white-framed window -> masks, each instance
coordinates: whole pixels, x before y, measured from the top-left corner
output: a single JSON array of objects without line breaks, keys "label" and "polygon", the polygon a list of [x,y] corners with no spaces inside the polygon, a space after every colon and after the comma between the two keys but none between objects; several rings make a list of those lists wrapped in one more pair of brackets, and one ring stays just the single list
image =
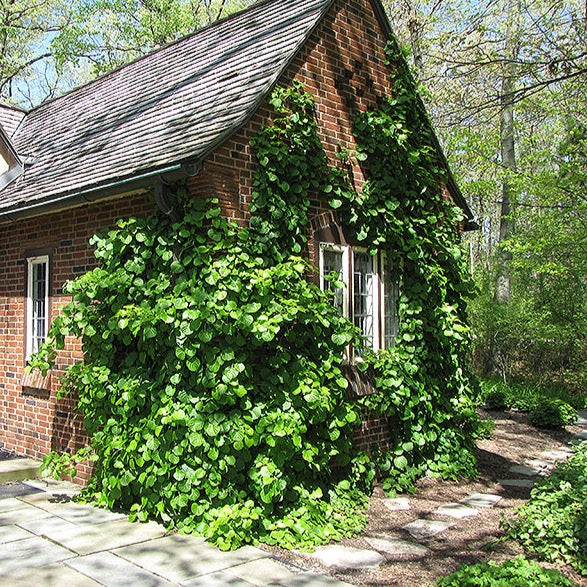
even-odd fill
[{"label": "white-framed window", "polygon": [[[353,274],[352,291],[352,318],[355,325],[361,332],[365,340],[365,345],[374,350],[381,348],[379,334],[380,309],[379,294],[378,255],[371,255],[366,250],[352,249],[352,270]],[[361,348],[355,348],[355,355],[361,356]]]},{"label": "white-framed window", "polygon": [[389,257],[383,253],[381,256],[381,296],[383,309],[382,332],[381,336],[384,348],[391,348],[395,343],[399,327],[399,303],[401,283],[400,268],[397,264],[393,263]]},{"label": "white-framed window", "polygon": [[[344,317],[349,317],[349,305],[348,300],[349,290],[346,286],[349,282],[349,252],[348,247],[325,243],[320,244],[320,257],[319,262],[320,286],[323,291],[334,291],[334,305]],[[332,280],[325,279],[326,276],[332,276],[333,272],[336,276],[336,280],[346,285],[343,287],[336,287]]]},{"label": "white-framed window", "polygon": [[[389,348],[394,345],[399,326],[399,314],[398,307],[400,291],[400,281],[399,272],[384,253],[373,255],[364,249],[326,243],[320,243],[320,285],[322,290],[332,290],[334,284],[323,277],[334,272],[345,287],[335,289],[334,303],[342,315],[350,319],[359,329],[363,335],[366,347],[376,350]],[[360,358],[363,349],[357,348],[353,350],[356,358]]]},{"label": "white-framed window", "polygon": [[47,334],[49,323],[49,257],[45,255],[43,256],[31,257],[27,259],[27,289],[26,312],[26,357],[27,361],[33,353],[37,352],[44,341]]}]

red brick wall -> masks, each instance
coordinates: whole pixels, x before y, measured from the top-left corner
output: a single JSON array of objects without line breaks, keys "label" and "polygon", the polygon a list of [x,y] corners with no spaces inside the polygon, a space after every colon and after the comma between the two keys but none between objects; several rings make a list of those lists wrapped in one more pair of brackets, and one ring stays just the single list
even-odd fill
[{"label": "red brick wall", "polygon": [[[317,121],[321,138],[332,165],[339,163],[336,154],[340,146],[354,152],[356,146],[351,130],[353,120],[358,112],[376,108],[385,95],[389,95],[389,71],[385,63],[385,37],[368,0],[338,0],[312,35],[300,53],[279,80],[278,84],[286,86],[294,79],[300,81],[317,100]],[[243,223],[248,219],[248,207],[251,199],[252,179],[256,164],[249,142],[262,126],[270,123],[272,112],[267,105],[258,110],[249,123],[209,157],[199,175],[189,180],[191,194],[204,197],[211,195],[218,197],[227,216]],[[325,202],[314,199],[309,216],[315,218],[329,209]],[[364,181],[363,171],[355,160],[353,179],[359,191]],[[314,250],[309,226],[309,252],[314,263]]]},{"label": "red brick wall", "polygon": [[[146,196],[134,196],[99,204],[90,205],[0,227],[0,446],[38,458],[50,450],[72,449],[85,441],[79,421],[73,415],[74,398],[56,399],[57,380],[65,367],[80,356],[79,343],[73,340],[57,360],[49,391],[23,391],[24,338],[25,258],[29,252],[50,251],[52,279],[51,288],[52,316],[66,300],[61,291],[64,281],[84,272],[94,266],[94,258],[87,245],[88,238],[98,229],[111,224],[118,218],[145,214],[154,207]],[[323,144],[332,164],[338,162],[335,156],[339,145],[351,151],[356,148],[350,127],[357,112],[375,108],[386,92],[389,73],[384,63],[384,36],[367,0],[338,0],[280,80],[286,86],[294,79],[301,81],[317,100],[317,119]],[[249,141],[271,117],[271,110],[265,106],[260,108],[248,124],[209,157],[200,173],[188,181],[190,192],[197,197],[219,197],[225,214],[243,224],[247,222],[253,175],[256,166]],[[386,423],[371,420],[363,425],[360,442],[367,448],[385,441]],[[328,210],[326,203],[316,199],[312,201],[311,217],[315,220]],[[363,172],[356,162],[352,170],[356,187],[360,188],[364,180]],[[310,261],[316,263],[311,231],[308,227]],[[87,476],[87,469],[82,472],[82,477]]]},{"label": "red brick wall", "polygon": [[89,205],[0,227],[0,446],[34,457],[41,457],[50,450],[74,449],[85,442],[82,426],[74,411],[75,398],[68,396],[57,400],[58,380],[67,365],[80,358],[80,342],[71,340],[64,351],[60,353],[50,379],[50,389],[23,388],[25,343],[26,257],[40,253],[50,255],[50,310],[52,318],[56,316],[59,308],[69,300],[61,292],[65,281],[83,273],[95,266],[95,259],[87,241],[98,229],[111,225],[119,218],[146,214],[153,209],[150,198],[143,194],[98,204]]}]

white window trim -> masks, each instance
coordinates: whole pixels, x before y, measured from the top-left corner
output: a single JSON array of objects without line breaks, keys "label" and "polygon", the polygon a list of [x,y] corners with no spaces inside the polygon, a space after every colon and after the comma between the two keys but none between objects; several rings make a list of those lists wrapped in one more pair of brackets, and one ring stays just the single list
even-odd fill
[{"label": "white window trim", "polygon": [[26,360],[28,361],[33,353],[33,301],[32,297],[33,291],[33,266],[42,264],[46,264],[46,275],[44,296],[45,300],[45,335],[47,334],[49,325],[49,283],[50,279],[49,270],[49,255],[43,255],[27,258],[27,287],[26,310]]},{"label": "white window trim", "polygon": [[[381,332],[380,336],[381,344],[381,349],[385,349],[392,348],[394,345],[387,347],[385,343],[386,341],[385,320],[386,316],[385,307],[385,289],[386,277],[385,270],[387,258],[387,255],[384,251],[380,253],[380,312]],[[401,277],[398,281],[399,295],[401,298],[402,285],[402,281]],[[399,269],[400,267],[400,276],[401,276],[403,265],[400,261]],[[399,298],[398,299],[398,305],[399,303]]]},{"label": "white window trim", "polygon": [[349,311],[350,309],[349,298],[351,286],[349,278],[350,265],[349,260],[349,251],[350,247],[328,243],[320,243],[319,265],[320,287],[322,291],[326,291],[326,282],[324,274],[324,252],[327,251],[342,253],[342,272],[341,281],[346,285],[343,288],[343,315],[345,318],[349,318]]},{"label": "white window trim", "polygon": [[[351,319],[354,324],[354,272],[355,268],[354,263],[354,253],[360,253],[367,254],[370,258],[372,271],[376,281],[373,285],[373,311],[378,310],[373,317],[373,338],[371,348],[375,351],[380,350],[380,336],[381,306],[380,297],[381,283],[379,267],[379,254],[371,255],[366,248],[358,247],[348,247],[352,253],[351,260],[351,270],[352,279],[348,282],[351,290],[351,297],[352,301],[349,309],[352,314]],[[363,359],[355,354],[355,360],[360,361]]]}]

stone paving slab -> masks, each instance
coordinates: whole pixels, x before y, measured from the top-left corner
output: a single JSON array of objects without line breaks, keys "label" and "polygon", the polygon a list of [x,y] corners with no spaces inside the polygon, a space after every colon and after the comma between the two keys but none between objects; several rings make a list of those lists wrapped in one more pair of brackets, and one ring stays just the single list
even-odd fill
[{"label": "stone paving slab", "polygon": [[267,587],[353,587],[351,584],[334,579],[330,577],[310,572],[303,572],[296,575],[286,582],[281,582],[273,584]]},{"label": "stone paving slab", "polygon": [[63,546],[80,555],[84,555],[131,545],[162,537],[167,533],[164,527],[153,522],[145,523],[131,523],[126,520],[121,520],[93,525],[89,524],[78,525],[60,518],[54,517],[46,522],[42,521],[23,524],[22,527],[36,534],[45,536],[55,543]]},{"label": "stone paving slab", "polygon": [[534,481],[529,479],[502,479],[497,482],[505,487],[525,488],[529,488],[529,489],[534,487]]},{"label": "stone paving slab", "polygon": [[386,559],[380,554],[371,550],[361,549],[339,545],[328,545],[319,547],[310,556],[318,560],[329,567],[334,567],[347,570],[355,569],[378,568]]},{"label": "stone paving slab", "polygon": [[33,479],[39,476],[40,461],[27,458],[19,458],[2,461],[0,461],[0,483],[15,481],[19,481],[29,479]]},{"label": "stone paving slab", "polygon": [[385,507],[392,511],[406,511],[411,509],[410,503],[408,498],[388,498],[381,500]]},{"label": "stone paving slab", "polygon": [[509,468],[509,472],[514,474],[519,475],[535,476],[543,474],[543,470],[539,468],[534,467],[525,465],[515,465]]},{"label": "stone paving slab", "polygon": [[49,513],[41,509],[22,503],[23,507],[0,513],[0,526],[11,525],[17,524],[21,525],[30,521],[43,519],[51,517]]},{"label": "stone paving slab", "polygon": [[458,519],[461,519],[469,517],[473,517],[479,514],[479,510],[459,503],[450,503],[440,507],[433,512],[434,514],[439,515],[446,516]]},{"label": "stone paving slab", "polygon": [[[20,527],[38,536],[44,536],[56,541],[61,535],[74,534],[80,528],[77,525],[57,517],[49,515],[45,518],[31,520],[21,523]],[[38,511],[42,513],[43,509]]]},{"label": "stone paving slab", "polygon": [[61,505],[61,507],[51,508],[51,514],[76,524],[99,524],[127,519],[127,514],[119,513],[115,513],[108,510],[87,505],[81,505],[72,503],[72,504]]},{"label": "stone paving slab", "polygon": [[73,503],[70,495],[63,493],[59,493],[53,492],[49,493],[45,492],[36,493],[19,496],[19,500],[24,503],[49,511],[60,508]]},{"label": "stone paving slab", "polygon": [[[0,527],[0,586],[17,587],[37,585],[44,587],[148,586],[152,584],[196,587],[353,587],[344,582],[282,563],[260,549],[248,546],[230,553],[220,551],[201,538],[168,534],[163,527],[151,522],[147,524],[130,523],[125,515],[113,514],[104,510],[72,503],[70,498],[81,489],[74,484],[49,480],[26,481],[26,484],[44,493],[0,499],[0,516],[6,524]],[[20,518],[19,526],[8,522],[8,516]],[[383,558],[377,553],[370,551],[371,556]]]},{"label": "stone paving slab", "polygon": [[233,575],[228,572],[221,571],[219,572],[201,576],[185,582],[181,584],[186,587],[252,587],[253,584],[248,582]]},{"label": "stone paving slab", "polygon": [[573,454],[571,449],[565,448],[566,449],[553,450],[549,450],[541,452],[539,456],[544,459],[554,461],[565,460]]},{"label": "stone paving slab", "polygon": [[120,558],[109,552],[101,552],[75,558],[65,563],[69,567],[96,581],[100,584],[110,587],[123,587],[134,586],[148,587],[171,586],[169,582],[125,560]]},{"label": "stone paving slab", "polygon": [[0,515],[12,511],[25,509],[29,506],[21,500],[15,497],[9,497],[11,498],[1,499],[0,502]]},{"label": "stone paving slab", "polygon": [[28,568],[4,575],[0,577],[1,584],[11,587],[30,587],[36,585],[40,587],[98,587],[100,584],[89,578],[66,566],[64,566],[62,562],[35,568]]},{"label": "stone paving slab", "polygon": [[45,479],[33,480],[24,481],[25,484],[43,491],[49,494],[65,495],[72,496],[81,492],[81,486],[72,482],[55,480],[50,478],[43,478]]},{"label": "stone paving slab", "polygon": [[459,501],[463,504],[467,505],[471,507],[490,508],[495,506],[502,498],[501,496],[493,494],[478,493],[474,493]]},{"label": "stone paving slab", "polygon": [[546,474],[553,469],[555,465],[554,461],[550,460],[540,459],[531,459],[526,461],[526,464],[530,467],[541,470],[541,474]]},{"label": "stone paving slab", "polygon": [[6,574],[22,570],[24,567],[29,568],[38,567],[62,561],[76,556],[70,551],[41,538],[35,536],[30,538],[7,543],[0,546],[0,577]]},{"label": "stone paving slab", "polygon": [[575,434],[574,433],[571,439],[571,443],[574,444],[578,444],[584,441],[587,441],[587,430],[585,430]]},{"label": "stone paving slab", "polygon": [[577,419],[575,423],[578,426],[587,427],[587,410],[578,410],[577,413]]},{"label": "stone paving slab", "polygon": [[454,526],[456,523],[445,522],[434,520],[422,519],[418,519],[402,527],[406,530],[417,540],[430,538],[437,535]]},{"label": "stone paving slab", "polygon": [[0,545],[19,540],[27,539],[33,537],[31,533],[15,525],[8,525],[4,526],[0,526]]},{"label": "stone paving slab", "polygon": [[295,573],[285,565],[273,559],[268,558],[265,558],[250,562],[230,568],[227,572],[250,584],[258,586],[264,586],[271,583],[277,583],[281,582],[288,585],[290,580],[295,577]]},{"label": "stone paving slab", "polygon": [[431,551],[423,545],[413,542],[394,537],[384,536],[378,537],[366,537],[366,542],[374,549],[385,554],[387,558],[395,561],[406,560],[410,560],[427,557]]},{"label": "stone paving slab", "polygon": [[207,544],[204,539],[191,536],[170,535],[141,544],[115,549],[115,554],[147,570],[168,580],[180,583],[199,576],[226,570],[244,563],[268,557],[266,553],[254,547],[247,546],[234,551],[224,552],[211,545]]}]

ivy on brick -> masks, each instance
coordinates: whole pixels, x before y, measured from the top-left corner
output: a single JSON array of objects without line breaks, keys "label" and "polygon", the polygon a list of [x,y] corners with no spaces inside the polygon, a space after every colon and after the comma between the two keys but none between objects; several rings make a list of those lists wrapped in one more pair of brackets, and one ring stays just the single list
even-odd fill
[{"label": "ivy on brick", "polygon": [[[356,119],[357,156],[369,177],[360,196],[356,194],[344,169],[329,164],[314,119],[314,99],[298,84],[276,89],[270,100],[275,112],[273,124],[262,129],[252,144],[258,161],[249,228],[240,228],[224,219],[216,202],[190,199],[177,189],[185,213],[177,224],[161,215],[118,222],[116,227],[92,240],[100,266],[66,286],[72,299],[51,327],[49,338],[33,365],[47,370],[68,335],[82,338],[84,360],[68,369],[63,389],[76,389],[91,443],[77,458],[94,457],[95,471],[83,495],[101,505],[129,510],[139,521],[154,518],[182,531],[202,534],[224,549],[259,541],[289,547],[310,547],[360,531],[376,468],[390,491],[412,488],[418,476],[429,473],[448,477],[475,472],[471,439],[477,428],[472,383],[463,364],[467,332],[463,298],[468,288],[454,226],[459,213],[441,197],[439,164],[429,141],[428,125],[404,69],[394,68],[394,95],[381,111],[364,113]],[[396,345],[390,350],[365,355],[361,368],[373,371],[377,391],[360,402],[349,400],[342,368],[346,346],[362,344],[356,328],[335,310],[331,297],[306,278],[313,270],[301,256],[306,248],[310,198],[325,198],[358,241],[390,255],[402,265],[401,327]],[[368,456],[357,449],[354,436],[363,410],[388,418],[395,442],[390,452]],[[75,463],[75,457],[51,455],[46,462],[62,472]]]},{"label": "ivy on brick", "polygon": [[335,205],[342,221],[357,241],[372,249],[384,250],[401,270],[400,325],[395,347],[373,355],[359,366],[373,371],[376,392],[363,400],[367,409],[388,419],[393,442],[391,450],[379,456],[378,466],[387,491],[412,490],[417,479],[426,474],[450,478],[475,475],[474,440],[483,431],[475,409],[478,385],[468,371],[466,358],[468,335],[466,298],[474,292],[461,247],[458,226],[463,214],[442,192],[445,170],[433,141],[432,128],[417,93],[414,81],[397,43],[391,42],[387,48],[393,94],[379,111],[360,114],[355,120],[354,132],[358,147],[356,155],[364,168],[368,179],[359,198],[344,189]]}]

